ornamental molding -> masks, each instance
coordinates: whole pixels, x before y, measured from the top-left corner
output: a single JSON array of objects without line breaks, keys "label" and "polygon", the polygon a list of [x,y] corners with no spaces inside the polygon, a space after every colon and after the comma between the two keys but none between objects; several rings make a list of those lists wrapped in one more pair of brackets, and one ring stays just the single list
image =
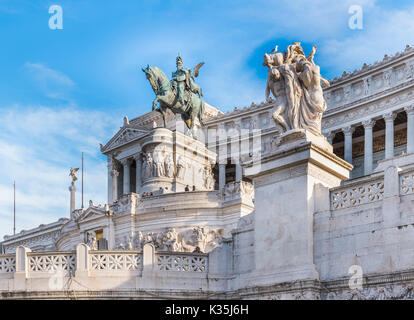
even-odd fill
[{"label": "ornamental molding", "polygon": [[[361,105],[350,110],[343,108],[340,114],[331,114],[324,118],[322,122],[322,128],[326,131],[336,130],[345,126],[361,123],[361,119],[365,119],[368,114],[372,118],[378,115],[380,118],[384,111],[395,111],[404,107],[400,105],[414,100],[414,91],[407,91],[389,96],[384,95],[379,101],[372,101],[366,104]],[[414,81],[411,81],[414,85]]]},{"label": "ornamental molding", "polygon": [[49,247],[55,249],[55,243],[60,236],[60,230],[54,231],[24,239],[25,240],[16,241],[7,245],[3,244],[5,249],[6,254],[15,252],[18,246],[23,246],[29,248],[33,248],[39,246],[43,248]]},{"label": "ornamental molding", "polygon": [[84,223],[105,217],[106,217],[106,214],[103,208],[95,207],[90,207],[87,209],[81,214],[77,217],[76,222],[80,224],[83,223]]},{"label": "ornamental molding", "polygon": [[149,130],[142,128],[136,128],[131,125],[132,124],[128,124],[120,129],[115,135],[105,146],[101,146],[101,152],[103,153],[107,153],[112,150],[116,148],[136,140],[148,134]]},{"label": "ornamental molding", "polygon": [[389,56],[385,54],[381,61],[377,61],[373,63],[368,65],[369,64],[364,63],[361,69],[357,69],[350,73],[345,72],[339,77],[335,77],[334,79],[330,80],[331,88],[342,85],[346,82],[354,80],[357,78],[363,77],[369,74],[391,66],[405,60],[409,60],[413,56],[414,52],[414,48],[408,45],[407,45],[404,51],[398,52],[393,55],[394,56]]}]

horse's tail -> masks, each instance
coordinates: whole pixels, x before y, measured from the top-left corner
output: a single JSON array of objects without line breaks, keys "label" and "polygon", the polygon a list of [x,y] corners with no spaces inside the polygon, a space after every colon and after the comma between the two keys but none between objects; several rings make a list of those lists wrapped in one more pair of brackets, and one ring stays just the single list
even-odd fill
[{"label": "horse's tail", "polygon": [[203,121],[204,112],[205,108],[205,104],[203,100],[201,98],[200,101],[201,99],[201,103],[200,105],[198,117],[201,125],[204,126]]}]

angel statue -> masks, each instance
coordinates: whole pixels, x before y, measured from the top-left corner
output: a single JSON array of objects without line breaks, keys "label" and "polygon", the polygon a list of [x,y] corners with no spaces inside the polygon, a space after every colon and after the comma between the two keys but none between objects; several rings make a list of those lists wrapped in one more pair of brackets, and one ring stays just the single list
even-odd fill
[{"label": "angel statue", "polygon": [[[196,65],[192,71],[183,67],[182,57],[179,55],[176,59],[177,70],[173,72],[171,82],[164,73],[157,67],[148,65],[145,69],[142,69],[156,96],[154,100],[152,109],[161,113],[165,127],[166,121],[165,116],[168,108],[175,114],[180,114],[184,122],[185,122],[193,137],[195,137],[193,130],[196,117],[203,126],[203,119],[205,104],[202,98],[202,90],[195,82],[195,78],[198,77],[200,68],[205,64],[202,62]],[[159,103],[159,107],[157,109],[157,103]]]},{"label": "angel statue", "polygon": [[71,176],[72,180],[72,184],[73,183],[77,180],[77,176],[76,178],[75,173],[80,169],[78,168],[72,169],[71,167],[70,171],[69,176]]}]

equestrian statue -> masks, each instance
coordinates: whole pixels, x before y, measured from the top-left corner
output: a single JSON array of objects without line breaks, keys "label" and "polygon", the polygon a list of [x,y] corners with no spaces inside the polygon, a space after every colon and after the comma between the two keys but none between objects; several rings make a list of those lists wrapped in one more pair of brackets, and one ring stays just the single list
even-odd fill
[{"label": "equestrian statue", "polygon": [[[173,72],[171,82],[164,73],[157,67],[148,65],[145,69],[142,69],[146,76],[156,96],[153,102],[152,109],[162,114],[165,128],[166,122],[165,114],[168,108],[175,114],[180,114],[183,120],[190,131],[192,136],[195,137],[193,130],[196,117],[203,126],[203,117],[205,105],[204,101],[201,99],[202,95],[202,89],[194,82],[199,73],[199,69],[205,64],[203,62],[194,67],[194,70],[192,71],[183,67],[182,57],[179,55],[176,59],[176,64],[177,70]],[[156,106],[158,102],[159,107]]]}]

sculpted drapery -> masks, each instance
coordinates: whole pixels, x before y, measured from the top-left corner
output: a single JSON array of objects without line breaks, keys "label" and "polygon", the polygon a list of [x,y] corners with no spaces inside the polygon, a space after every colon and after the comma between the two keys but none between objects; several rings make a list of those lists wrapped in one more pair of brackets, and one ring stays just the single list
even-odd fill
[{"label": "sculpted drapery", "polygon": [[275,104],[275,108],[272,116],[276,124],[281,126],[284,131],[295,129],[303,129],[311,131],[315,134],[321,135],[321,120],[323,112],[326,110],[326,102],[323,96],[321,81],[328,87],[330,82],[320,76],[320,68],[312,61],[317,48],[314,46],[310,55],[306,57],[300,44],[296,42],[292,45],[288,46],[287,52],[277,53],[277,46],[271,54],[265,54],[263,64],[269,68],[266,91],[266,100],[271,101],[269,94],[272,93],[276,99]]}]

